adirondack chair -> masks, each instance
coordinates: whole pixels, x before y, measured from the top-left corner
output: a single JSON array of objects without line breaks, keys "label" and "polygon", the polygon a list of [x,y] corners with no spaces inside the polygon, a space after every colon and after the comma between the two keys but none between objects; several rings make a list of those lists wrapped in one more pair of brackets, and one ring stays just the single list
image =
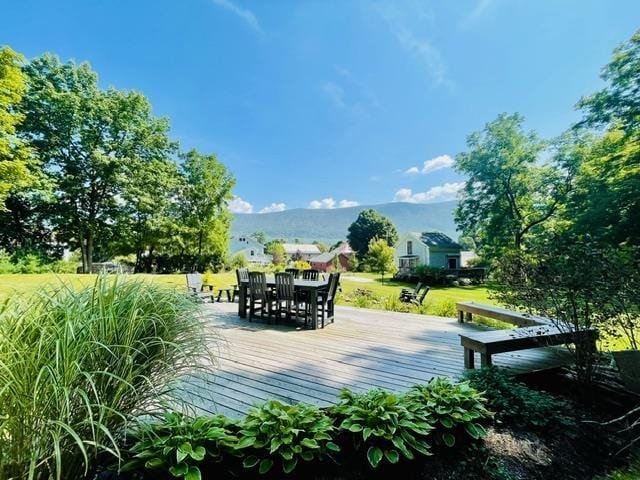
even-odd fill
[{"label": "adirondack chair", "polygon": [[211,303],[215,302],[214,301],[214,296],[213,285],[203,283],[202,276],[200,273],[191,273],[186,275],[187,289],[187,293],[190,295],[205,300],[203,299],[209,298]]},{"label": "adirondack chair", "polygon": [[417,298],[418,294],[419,294],[421,289],[422,289],[422,283],[420,282],[419,281],[413,291],[409,290],[410,289],[403,288],[400,293],[400,300],[406,302],[410,302],[412,298]]}]

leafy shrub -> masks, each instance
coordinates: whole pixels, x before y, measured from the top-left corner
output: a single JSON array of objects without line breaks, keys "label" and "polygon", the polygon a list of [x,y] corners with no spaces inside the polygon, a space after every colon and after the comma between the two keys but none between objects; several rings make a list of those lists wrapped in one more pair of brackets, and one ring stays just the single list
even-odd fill
[{"label": "leafy shrub", "polygon": [[424,418],[420,418],[411,410],[407,406],[406,398],[380,389],[374,389],[362,394],[357,394],[345,389],[340,394],[341,402],[331,410],[340,422],[339,429],[353,439],[356,450],[365,449],[368,461],[373,468],[377,467],[384,458],[390,463],[398,463],[401,454],[408,459],[414,459],[414,452],[424,455],[430,455],[427,437],[432,427]]},{"label": "leafy shrub", "polygon": [[238,439],[236,435],[237,423],[222,415],[207,417],[188,418],[178,412],[165,413],[162,422],[140,426],[133,436],[134,444],[130,452],[135,457],[122,468],[122,472],[145,469],[168,471],[175,477],[187,480],[198,480],[202,477],[201,466],[205,466],[209,463],[219,463],[228,454],[233,453],[233,447]]},{"label": "leafy shrub", "polygon": [[398,296],[389,296],[384,299],[383,308],[388,311],[403,312],[410,312],[412,309],[412,305],[409,303],[401,301]]},{"label": "leafy shrub", "polygon": [[79,265],[77,261],[71,260],[58,260],[46,265],[46,269],[54,273],[76,273],[77,269]]},{"label": "leafy shrub", "polygon": [[484,392],[490,409],[496,412],[496,420],[519,429],[543,431],[553,427],[574,425],[574,421],[564,413],[571,410],[566,402],[547,393],[532,389],[514,379],[503,370],[496,367],[485,367],[485,368],[467,371],[465,375],[471,385],[475,388]]},{"label": "leafy shrub", "polygon": [[0,249],[0,274],[14,273],[14,266],[11,262],[11,256],[4,249]]},{"label": "leafy shrub", "polygon": [[41,258],[34,254],[26,254],[19,259],[15,265],[14,270],[17,273],[27,274],[40,273],[41,271]]},{"label": "leafy shrub", "polygon": [[457,314],[456,306],[454,301],[449,299],[440,301],[427,304],[428,313],[437,316],[455,318]]},{"label": "leafy shrub", "polygon": [[301,271],[311,269],[311,265],[308,261],[299,259],[300,260],[296,260],[291,264],[291,268],[295,268]]},{"label": "leafy shrub", "polygon": [[485,407],[486,399],[466,382],[455,384],[444,378],[435,378],[427,384],[414,386],[406,395],[411,403],[410,408],[422,418],[431,422],[435,430],[432,434],[435,438],[437,444],[442,444],[448,447],[452,447],[458,442],[464,443],[470,439],[477,440],[484,437],[486,433],[480,422],[492,415]]},{"label": "leafy shrub", "polygon": [[287,405],[275,400],[271,400],[251,410],[241,425],[237,449],[250,452],[244,459],[243,464],[245,468],[258,467],[258,471],[263,474],[271,470],[276,460],[280,460],[283,472],[288,474],[295,469],[300,459],[308,461],[330,457],[330,452],[336,452],[341,449],[332,441],[332,434],[334,430],[333,421],[325,412],[315,406],[305,404]]},{"label": "leafy shrub", "polygon": [[3,437],[0,452],[0,478],[81,478],[93,465],[94,459],[108,455],[120,457],[119,441],[133,417],[160,410],[162,399],[172,399],[177,378],[203,365],[210,347],[200,319],[194,314],[195,304],[179,292],[149,283],[123,281],[119,278],[100,276],[93,285],[77,291],[69,287],[24,298],[15,296],[0,307],[0,428]]}]

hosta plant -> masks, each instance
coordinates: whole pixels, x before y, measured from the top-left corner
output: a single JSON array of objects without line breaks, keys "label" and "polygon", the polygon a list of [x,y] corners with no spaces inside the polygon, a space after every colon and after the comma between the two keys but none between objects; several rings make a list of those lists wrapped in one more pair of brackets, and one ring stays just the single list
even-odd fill
[{"label": "hosta plant", "polygon": [[122,471],[147,469],[158,471],[168,471],[172,476],[188,480],[198,480],[202,478],[201,467],[222,461],[225,456],[234,453],[234,447],[238,439],[236,435],[237,423],[222,415],[190,418],[178,413],[172,412],[166,414],[161,422],[141,426],[134,434],[134,444],[130,452],[133,456],[132,460],[123,466]]},{"label": "hosta plant", "polygon": [[470,386],[467,382],[455,384],[444,378],[436,378],[427,384],[414,386],[407,394],[411,409],[417,416],[432,422],[435,429],[433,433],[436,443],[451,447],[455,445],[457,441],[466,441],[470,438],[476,440],[485,436],[486,432],[481,423],[484,419],[490,418],[492,413],[485,408],[486,401],[482,394]]},{"label": "hosta plant", "polygon": [[236,448],[246,455],[243,464],[246,469],[257,468],[261,474],[269,472],[278,461],[284,473],[291,473],[296,467],[300,460],[309,461],[330,458],[332,452],[337,452],[341,449],[331,440],[334,432],[333,420],[322,410],[315,406],[305,404],[287,405],[275,400],[271,400],[250,410],[242,424]]},{"label": "hosta plant", "polygon": [[376,467],[385,459],[390,463],[398,463],[401,455],[408,459],[414,459],[414,452],[424,455],[429,455],[428,435],[432,427],[424,418],[417,415],[407,407],[406,398],[380,389],[375,389],[358,395],[345,388],[340,394],[341,402],[333,408],[333,413],[340,420],[339,429],[353,438],[354,446],[359,450],[365,450],[368,461],[372,467]]}]

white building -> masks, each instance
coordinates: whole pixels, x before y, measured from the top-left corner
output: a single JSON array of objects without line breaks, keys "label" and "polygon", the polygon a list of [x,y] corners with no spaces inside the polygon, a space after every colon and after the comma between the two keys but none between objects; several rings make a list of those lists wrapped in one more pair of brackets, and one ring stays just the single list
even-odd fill
[{"label": "white building", "polygon": [[247,259],[249,263],[259,264],[264,265],[272,263],[272,256],[265,253],[265,247],[258,241],[251,237],[242,235],[235,237],[231,237],[230,246],[229,250],[232,256],[243,254]]},{"label": "white building", "polygon": [[313,244],[305,244],[287,243],[283,244],[284,249],[287,259],[295,259],[310,260],[315,257],[321,254],[321,252],[317,245]]},{"label": "white building", "polygon": [[427,232],[421,233],[413,232],[409,232],[402,235],[394,247],[396,264],[399,269],[399,273],[408,274],[412,272],[417,266],[422,265],[453,270],[461,268],[461,252],[462,248],[459,244],[443,233],[437,232]]}]

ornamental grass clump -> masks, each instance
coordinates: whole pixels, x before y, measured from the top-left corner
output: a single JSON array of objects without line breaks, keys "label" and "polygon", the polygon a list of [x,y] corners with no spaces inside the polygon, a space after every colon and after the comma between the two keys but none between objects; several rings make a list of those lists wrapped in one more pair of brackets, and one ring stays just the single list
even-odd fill
[{"label": "ornamental grass clump", "polygon": [[374,389],[364,393],[356,394],[345,388],[340,395],[341,403],[332,408],[332,412],[339,422],[339,428],[347,437],[351,437],[356,450],[364,450],[369,464],[375,468],[385,459],[392,464],[398,463],[401,455],[410,460],[415,457],[414,452],[424,455],[430,455],[428,437],[432,427],[425,419],[419,417],[409,409],[405,396],[397,395],[381,389]]},{"label": "ornamental grass clump", "polygon": [[276,462],[280,463],[284,473],[289,474],[294,470],[300,461],[322,460],[331,457],[331,453],[340,451],[340,447],[332,441],[334,431],[333,420],[322,410],[315,406],[302,403],[295,405],[286,405],[274,399],[251,409],[240,426],[239,439],[236,448],[244,457],[243,466],[248,469],[257,468],[261,475],[270,471]]},{"label": "ornamental grass clump", "polygon": [[420,418],[427,420],[432,423],[434,430],[432,434],[436,444],[452,447],[457,443],[464,443],[470,440],[477,440],[486,436],[486,431],[482,425],[482,421],[491,417],[492,413],[486,409],[486,398],[466,382],[454,384],[445,378],[436,378],[426,384],[414,386],[406,395],[411,409]]},{"label": "ornamental grass clump", "polygon": [[66,286],[54,291],[44,291],[25,299],[13,297],[0,306],[0,478],[67,479],[80,478],[95,467],[98,461],[111,462],[120,459],[120,445],[130,422],[137,417],[157,413],[165,400],[177,401],[177,381],[181,376],[210,365],[210,335],[206,334],[193,302],[178,292],[156,285],[100,276],[93,285],[78,291]]}]

